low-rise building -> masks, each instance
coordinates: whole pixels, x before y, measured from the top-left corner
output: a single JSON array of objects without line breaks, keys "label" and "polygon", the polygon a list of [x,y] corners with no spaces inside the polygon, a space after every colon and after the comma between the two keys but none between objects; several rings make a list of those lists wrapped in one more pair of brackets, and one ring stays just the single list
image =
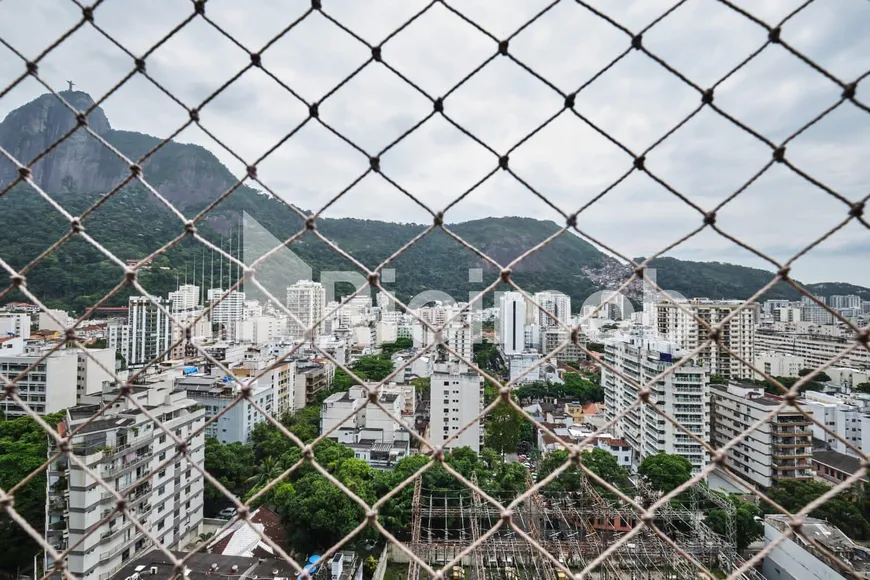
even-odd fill
[{"label": "low-rise building", "polygon": [[[857,473],[861,466],[861,460],[855,456],[828,450],[822,450],[814,449],[811,464],[816,476],[817,480],[836,485],[841,483]],[[870,478],[865,474],[859,481],[862,486],[866,484]]]},{"label": "low-rise building", "polygon": [[[292,564],[282,558],[264,558],[226,555],[202,552],[188,553],[172,550],[172,555],[178,559],[185,559],[184,579],[193,580],[214,580],[218,578],[241,578],[244,573],[247,578],[293,578],[298,571]],[[161,549],[154,549],[127,560],[122,568],[105,579],[124,580],[131,578],[171,578],[175,575],[173,562]]]},{"label": "low-rise building", "polygon": [[381,407],[372,403],[366,404],[368,397],[363,386],[355,385],[347,391],[332,394],[323,401],[321,408],[321,433],[326,434],[327,438],[346,445],[354,450],[354,456],[365,461],[374,468],[388,468],[410,454],[410,438],[408,430],[389,415],[412,421],[412,417],[405,415],[404,392],[382,392],[378,399],[379,404],[389,410],[389,414]]}]

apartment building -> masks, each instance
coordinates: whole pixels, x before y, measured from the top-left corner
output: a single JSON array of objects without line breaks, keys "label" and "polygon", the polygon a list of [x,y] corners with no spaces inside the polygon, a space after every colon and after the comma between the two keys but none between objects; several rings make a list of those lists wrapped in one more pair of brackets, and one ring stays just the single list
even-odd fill
[{"label": "apartment building", "polygon": [[[324,307],[326,303],[326,291],[321,283],[304,280],[287,287],[286,296],[286,305],[290,313],[294,315],[299,322],[296,322],[292,317],[288,321],[288,334],[295,338],[303,338],[307,329],[321,320],[324,316]],[[308,340],[313,340],[318,334],[318,328],[314,328]]]},{"label": "apartment building", "polygon": [[767,488],[775,484],[777,480],[789,478],[802,479],[812,479],[813,475],[810,462],[812,455],[812,423],[795,408],[785,407],[770,419],[765,417],[783,401],[780,397],[767,394],[761,388],[733,383],[726,385],[712,385],[712,446],[718,449],[750,429],[758,420],[765,419],[761,425],[728,450],[728,468],[756,487]]},{"label": "apartment building", "polygon": [[[354,451],[354,456],[365,461],[374,468],[385,469],[390,467],[410,453],[410,437],[407,429],[393,419],[384,409],[374,404],[366,405],[367,393],[362,386],[357,385],[344,392],[335,393],[326,398],[321,406],[321,433],[330,433],[326,436],[335,441],[346,445]],[[382,392],[377,401],[395,417],[404,417],[406,408],[405,394],[401,391]],[[402,420],[414,422],[412,416]]]},{"label": "apartment building", "polygon": [[[516,381],[516,385],[527,384],[541,380],[541,364],[539,364],[542,358],[541,354],[534,350],[530,349],[526,349],[520,352],[506,355],[508,365],[510,373],[510,381]],[[522,374],[528,370],[528,374]]]},{"label": "apartment building", "polygon": [[[543,330],[541,334],[541,343],[543,355],[549,358],[554,358],[559,362],[574,362],[586,358],[586,354],[578,345],[571,341],[571,333],[567,330],[560,328],[549,328]],[[578,342],[584,346],[588,343],[588,339],[585,334],[581,332],[578,337]],[[561,350],[554,353],[555,350],[567,342],[567,345]]]},{"label": "apartment building", "polygon": [[[687,351],[694,350],[706,340],[709,333],[706,328],[699,323],[698,319],[705,321],[709,326],[714,327],[728,319],[721,331],[721,344],[747,361],[752,361],[755,353],[754,333],[758,317],[759,306],[755,305],[744,306],[743,301],[713,301],[701,299],[693,299],[677,304],[667,301],[659,301],[654,304],[652,322],[662,339],[680,344]],[[717,343],[713,343],[700,350],[697,356],[700,361],[709,366],[711,373],[734,379],[752,379],[753,371],[734,357]]]},{"label": "apartment building", "polygon": [[[774,352],[758,352],[753,359],[753,364],[756,368],[770,376],[775,377],[799,377],[798,372],[807,367],[806,362],[802,357],[790,354],[786,354]],[[765,379],[761,373],[755,373],[755,378],[759,380]]]},{"label": "apartment building", "polygon": [[238,327],[245,318],[245,311],[246,293],[238,291],[229,291],[225,297],[223,289],[208,289],[208,299],[211,306],[210,317],[212,324],[219,327],[221,336],[225,339],[234,339],[239,333]]},{"label": "apartment building", "polygon": [[[72,452],[113,489],[126,498],[127,511],[164,547],[171,550],[183,550],[201,531],[203,503],[203,476],[192,464],[202,465],[204,461],[204,437],[202,433],[195,434],[204,420],[204,413],[195,402],[165,385],[136,386],[131,396],[158,418],[163,427],[189,442],[190,460],[176,455],[173,440],[157,425],[153,424],[130,400],[122,399],[97,419],[90,421],[101,405],[81,406],[68,409],[65,418],[57,427],[61,435],[73,432]],[[75,577],[105,580],[154,544],[125,514],[113,514],[117,499],[77,464],[63,457],[51,463],[47,471],[46,519],[45,538],[58,552],[71,548],[66,561],[70,573]],[[116,398],[118,392],[107,389],[101,396],[104,404]],[[46,566],[54,566],[50,556],[46,554]]]},{"label": "apartment building", "polygon": [[799,320],[803,322],[825,325],[833,324],[835,320],[834,315],[826,309],[814,303],[810,305],[804,305],[800,307],[800,315]]},{"label": "apartment building", "polygon": [[[206,420],[210,420],[225,410],[218,420],[208,424],[205,430],[205,436],[213,437],[222,443],[247,442],[251,432],[256,425],[267,420],[254,404],[268,413],[273,413],[275,409],[275,391],[270,383],[254,382],[250,399],[239,399],[240,386],[228,377],[218,374],[192,373],[175,379],[174,388],[176,392],[182,392],[204,408]],[[239,378],[244,381],[244,377]]]},{"label": "apartment building", "polygon": [[502,351],[506,354],[519,354],[525,349],[525,341],[524,330],[526,318],[526,299],[520,292],[506,292],[500,296],[499,333],[499,340]]},{"label": "apartment building", "polygon": [[[115,352],[108,349],[89,349],[86,354],[77,348],[65,348],[57,350],[41,361],[45,354],[39,347],[26,347],[23,339],[16,337],[0,338],[0,369],[0,373],[11,381],[36,364],[29,372],[17,381],[20,398],[36,413],[45,414],[57,412],[77,404],[82,396],[101,393],[103,382],[113,380],[112,374],[103,369],[100,365],[111,371],[115,369]],[[26,411],[8,398],[0,402],[0,407],[8,418],[25,415]]]},{"label": "apartment building", "polygon": [[150,363],[163,360],[172,342],[172,319],[157,306],[171,307],[160,298],[151,299],[143,296],[130,296],[128,306],[128,315],[126,323],[117,319],[108,324],[108,346],[122,355],[129,368],[140,368]]},{"label": "apartment building", "polygon": [[455,439],[445,445],[449,449],[467,446],[479,454],[482,444],[483,433],[478,415],[483,410],[483,378],[464,364],[436,362],[430,383],[430,407],[429,442],[434,446],[443,445],[448,438],[458,433],[461,428],[470,423],[469,428],[464,431]]},{"label": "apartment building", "polygon": [[[68,313],[62,310],[54,309],[49,309],[44,311],[40,311],[37,318],[37,330],[47,330],[60,332],[64,332],[66,328],[72,325],[76,321]],[[80,326],[78,330],[82,330]]]},{"label": "apartment building", "polygon": [[[826,364],[854,343],[851,337],[832,334],[815,333],[796,331],[792,332],[770,328],[759,328],[756,333],[756,348],[760,351],[769,351],[797,356],[804,360],[807,368],[814,368]],[[857,369],[870,369],[870,353],[867,349],[859,348],[851,351],[838,361],[836,365]]]},{"label": "apartment building", "polygon": [[300,360],[296,362],[296,370],[294,390],[294,405],[297,410],[303,408],[307,405],[315,402],[319,393],[331,387],[336,368],[330,361],[323,359],[317,360]]},{"label": "apartment building", "polygon": [[31,319],[30,314],[18,312],[0,312],[0,337],[16,336],[26,339],[30,337],[31,333]]},{"label": "apartment building", "polygon": [[170,311],[174,313],[182,313],[190,311],[196,308],[200,305],[200,287],[192,284],[185,284],[178,287],[177,291],[168,293],[168,299],[170,303]]},{"label": "apartment building", "polygon": [[571,312],[571,301],[569,296],[559,292],[538,292],[534,294],[534,302],[538,304],[540,308],[535,307],[532,303],[531,308],[537,316],[534,322],[543,329],[553,327],[560,327],[560,323],[566,326],[570,326]]},{"label": "apartment building", "polygon": [[605,419],[610,421],[628,410],[638,398],[638,388],[620,375],[640,385],[648,384],[664,371],[671,370],[667,375],[650,385],[651,391],[650,402],[628,412],[614,424],[616,435],[625,439],[634,449],[638,463],[648,456],[663,452],[683,456],[692,463],[693,472],[697,472],[710,462],[709,455],[700,444],[655,411],[651,405],[670,416],[703,441],[709,441],[711,429],[710,400],[710,367],[694,359],[676,368],[676,363],[688,352],[675,343],[637,336],[624,336],[605,341],[604,359],[618,374],[602,366],[602,385],[605,395]]},{"label": "apartment building", "polygon": [[257,348],[249,348],[243,360],[231,367],[234,376],[243,381],[256,377],[259,384],[271,386],[274,393],[275,401],[274,410],[278,415],[286,413],[294,413],[296,409],[295,402],[296,370],[297,361],[290,359],[286,360],[263,349]]},{"label": "apartment building", "polygon": [[[838,436],[857,448],[861,450],[864,418],[862,407],[859,402],[840,398],[820,392],[805,391],[803,399],[798,402],[802,408],[811,413],[814,419],[824,425]],[[813,437],[827,443],[831,450],[843,454],[855,454],[842,441],[825,431],[819,424],[812,423]]]}]

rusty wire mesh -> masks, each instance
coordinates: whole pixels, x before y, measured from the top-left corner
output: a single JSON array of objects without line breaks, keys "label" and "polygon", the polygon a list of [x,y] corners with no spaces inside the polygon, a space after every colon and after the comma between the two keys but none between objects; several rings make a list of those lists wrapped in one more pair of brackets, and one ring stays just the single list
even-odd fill
[{"label": "rusty wire mesh", "polygon": [[[870,72],[855,79],[840,79],[794,48],[782,32],[783,24],[814,1],[808,0],[775,25],[765,22],[727,0],[719,0],[721,4],[767,32],[767,40],[718,81],[710,86],[699,86],[645,46],[644,34],[667,18],[686,1],[679,1],[642,29],[630,30],[603,12],[580,0],[576,0],[577,9],[587,11],[624,34],[625,49],[620,55],[572,92],[564,92],[520,60],[511,51],[511,41],[561,1],[554,1],[508,36],[499,38],[452,6],[450,2],[434,0],[377,44],[371,44],[356,34],[351,23],[341,22],[330,14],[329,3],[313,0],[309,9],[298,18],[288,23],[277,36],[256,50],[243,46],[209,16],[208,2],[197,0],[191,3],[189,16],[170,31],[145,53],[137,55],[127,50],[122,40],[110,36],[99,24],[100,0],[89,6],[76,0],[70,0],[81,9],[81,19],[41,53],[29,59],[0,37],[0,41],[20,58],[20,76],[0,91],[0,100],[27,78],[35,79],[59,100],[76,116],[77,126],[34,159],[17,159],[1,148],[0,153],[18,167],[19,179],[2,187],[0,198],[18,185],[27,184],[69,221],[69,231],[26,266],[17,270],[1,260],[0,264],[12,280],[11,286],[0,292],[0,299],[16,289],[45,310],[43,302],[27,288],[27,275],[44,258],[74,236],[85,240],[125,271],[116,287],[96,305],[102,304],[126,286],[132,286],[142,295],[147,297],[177,326],[185,326],[138,281],[137,272],[146,262],[186,239],[191,238],[236,264],[244,274],[221,298],[245,284],[259,289],[293,321],[301,322],[257,280],[257,267],[272,254],[290,246],[304,234],[313,234],[354,265],[368,277],[369,287],[358,290],[343,300],[342,307],[356,296],[373,288],[386,293],[397,306],[407,309],[405,305],[381,285],[380,275],[392,260],[433,230],[440,230],[497,270],[498,274],[479,295],[479,299],[505,282],[534,304],[534,298],[512,280],[512,269],[558,237],[571,231],[618,256],[633,267],[633,273],[618,290],[623,289],[636,280],[642,279],[657,290],[662,291],[645,273],[645,268],[651,260],[671,250],[704,230],[711,230],[768,262],[777,272],[776,276],[719,324],[712,326],[688,311],[682,303],[675,303],[678,308],[691,316],[709,333],[700,345],[647,384],[640,384],[604,362],[604,367],[638,389],[638,396],[631,407],[624,410],[596,433],[602,433],[632,410],[646,405],[704,447],[713,460],[689,481],[645,508],[577,461],[580,447],[565,442],[523,410],[510,396],[510,390],[520,378],[504,383],[478,367],[473,360],[466,360],[449,344],[441,345],[451,354],[500,387],[500,396],[478,414],[480,420],[498,405],[509,405],[544,432],[557,439],[571,455],[567,463],[508,504],[503,504],[487,494],[444,461],[444,446],[432,450],[433,461],[373,505],[369,505],[314,460],[313,447],[332,433],[323,433],[311,444],[306,444],[251,399],[251,385],[262,373],[244,382],[235,377],[225,366],[196,344],[192,344],[199,355],[221,370],[241,388],[234,404],[246,399],[278,430],[302,449],[302,459],[244,504],[227,490],[196,461],[189,463],[239,508],[238,518],[245,519],[251,514],[246,506],[269,491],[282,479],[304,464],[309,464],[363,509],[367,515],[348,537],[322,554],[325,560],[365,527],[372,526],[410,558],[415,566],[436,577],[440,577],[464,556],[472,552],[501,526],[509,526],[547,561],[569,575],[573,574],[564,563],[551,554],[512,520],[512,510],[532,497],[572,465],[578,465],[588,478],[617,497],[642,515],[640,524],[604,550],[576,576],[585,578],[595,568],[604,563],[641,532],[651,530],[684,557],[698,573],[712,577],[713,574],[654,525],[653,514],[665,508],[670,500],[700,481],[717,467],[728,470],[727,451],[741,442],[764,422],[795,402],[800,388],[821,372],[855,350],[868,348],[869,329],[858,327],[801,287],[790,276],[790,268],[794,262],[850,222],[857,222],[870,229],[863,214],[867,196],[855,203],[803,171],[789,160],[785,150],[793,139],[841,106],[855,107],[868,113],[870,109],[856,97],[856,88]],[[247,266],[200,235],[196,227],[211,210],[246,181],[255,183],[281,200],[258,176],[258,165],[280,145],[309,123],[318,124],[352,147],[368,161],[368,168],[345,188],[337,192],[326,205],[311,215],[302,214],[295,206],[287,205],[305,221],[304,228],[265,255]],[[746,360],[723,343],[720,329],[745,308],[751,308],[766,291],[778,282],[785,282],[832,314],[836,319],[854,332],[854,341],[828,362],[789,388],[784,387],[774,378],[753,366],[753,361]],[[781,404],[771,409],[767,416],[739,435],[723,448],[716,449],[650,402],[650,386],[689,361],[700,351],[715,342],[728,354],[781,388],[784,394]],[[764,173],[776,164],[783,165],[827,195],[842,203],[842,222],[786,261],[780,263],[717,226],[717,212],[741,194]],[[438,571],[389,533],[378,519],[378,510],[402,489],[412,484],[434,465],[440,465],[494,508],[500,516],[493,529],[486,532]],[[645,150],[633,151],[598,126],[574,105],[576,96],[633,51],[649,57],[649,66],[662,67],[697,93],[697,107]],[[841,90],[841,97],[809,120],[781,142],[772,142],[718,106],[716,102],[716,89],[724,81],[772,45],[778,45],[812,68]],[[656,169],[645,162],[647,155],[703,109],[711,110],[768,148],[769,156],[758,161],[758,170],[739,188],[712,209],[704,209],[656,174]],[[625,153],[625,173],[590,201],[574,211],[565,212],[549,202],[546,194],[514,172],[510,159],[511,154],[532,136],[561,115],[574,116],[615,145]],[[532,194],[545,202],[562,216],[564,223],[560,231],[524,253],[510,263],[500,264],[453,232],[444,222],[445,212],[498,172],[505,172],[517,180]],[[510,148],[499,152],[464,128],[450,116],[449,98],[483,68],[499,58],[509,59],[560,96],[563,103],[549,118]],[[633,173],[645,174],[697,213],[697,226],[691,233],[676,240],[639,264],[608,245],[606,241],[593,238],[578,226],[578,216]],[[354,185],[369,174],[378,174],[430,215],[431,225],[374,269],[369,269],[317,230],[318,217]],[[432,117],[440,117],[493,154],[491,169],[481,181],[459,195],[446,208],[429,208],[423,200],[394,180],[381,167],[380,158]],[[425,19],[426,13],[438,4],[467,23],[492,42],[491,55],[476,66],[452,88],[439,96],[431,95],[393,67],[383,56],[382,48],[417,19]],[[308,117],[285,135],[283,139],[258,159],[243,159],[233,153],[232,144],[223,142],[200,123],[199,112],[250,69],[259,69],[287,90],[288,98],[298,99],[308,110]],[[385,147],[377,151],[366,151],[325,121],[319,114],[320,106],[359,73],[378,62],[431,103],[431,112]],[[223,193],[197,215],[186,216],[149,184],[147,172],[142,171],[143,164],[184,129],[196,125],[247,167],[247,172],[234,186]],[[313,13],[319,13],[333,24],[358,40],[362,49],[370,53],[369,59],[316,101],[305,101],[294,89],[264,67],[262,55],[275,42]],[[203,101],[192,106],[181,101],[149,74],[148,59],[152,52],[183,28],[195,20],[204,22],[226,37],[250,57],[250,65],[235,74]],[[129,159],[88,126],[87,116],[136,74],[146,78],[188,113],[189,120],[139,159]],[[101,198],[95,205],[78,216],[71,215],[32,179],[31,167],[76,132],[86,132],[129,166],[129,176]],[[89,214],[127,185],[134,182],[141,183],[156,199],[178,218],[178,230],[175,238],[132,267],[99,244],[87,231],[85,223]],[[67,102],[59,92],[40,77],[40,63],[52,51],[63,50],[64,41],[85,27],[92,27],[129,56],[129,73],[121,79],[88,110],[80,112]],[[12,489],[0,490],[0,504],[10,518],[38,542],[56,563],[55,571],[71,576],[65,565],[65,556],[76,546],[70,546],[61,554],[43,538],[42,530],[36,530],[15,511],[15,495],[17,490],[63,455],[87,473],[117,501],[116,509],[100,521],[104,523],[116,513],[125,513],[134,524],[174,565],[176,574],[181,572],[190,554],[179,557],[168,551],[154,538],[152,530],[143,527],[129,512],[123,496],[110,486],[71,451],[71,440],[75,433],[59,434],[52,425],[47,425],[19,395],[17,388],[18,381],[57,350],[66,345],[77,347],[86,356],[90,356],[77,334],[77,329],[87,320],[85,314],[66,330],[65,340],[43,355],[39,361],[11,380],[0,374],[4,388],[4,399],[11,400],[37,421],[49,436],[57,450],[38,471]],[[792,515],[757,490],[751,490],[758,498],[789,517],[791,528],[777,541],[767,546],[757,555],[730,573],[730,578],[741,577],[781,541],[794,534],[802,534],[800,525],[804,517],[835,495],[845,490],[865,475],[869,457],[809,414],[801,410],[808,419],[862,457],[861,469],[797,513]],[[133,381],[146,369],[141,369],[126,381],[116,378],[122,387],[115,401],[126,398],[160,429],[175,444],[175,454],[149,473],[148,478],[180,457],[191,459],[188,443],[191,438],[203,432],[207,425],[217,421],[228,409],[211,419],[188,438],[183,438],[163,426],[159,418],[152,415],[150,410],[130,397]],[[335,360],[326,352],[320,354],[364,385],[369,394],[366,405],[376,405],[404,427],[426,449],[427,442],[414,428],[381,404],[378,397],[379,389],[415,359],[407,361],[384,380],[374,385],[364,383],[351,369]],[[573,341],[585,354],[591,354],[579,340],[580,328],[567,326],[550,315],[554,322],[571,337],[558,348],[563,350]],[[301,570],[301,566],[269,538],[261,534],[263,541],[274,549],[276,553]],[[438,336],[453,320],[438,328],[424,320],[418,319],[419,323]],[[112,405],[109,401],[88,423],[96,420]],[[182,334],[170,349],[184,343],[186,337]],[[435,345],[430,345],[418,352],[416,359],[422,356]],[[447,443],[458,437],[468,426],[448,438]],[[210,305],[199,318],[207,316],[214,305]],[[811,537],[806,540],[823,550]],[[103,369],[114,376],[114,369]]]}]

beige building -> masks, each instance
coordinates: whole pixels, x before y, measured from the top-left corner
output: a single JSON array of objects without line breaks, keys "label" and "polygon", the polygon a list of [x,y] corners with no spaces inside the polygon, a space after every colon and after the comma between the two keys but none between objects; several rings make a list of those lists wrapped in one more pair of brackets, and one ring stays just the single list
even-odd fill
[{"label": "beige building", "polygon": [[[694,299],[677,304],[667,301],[655,302],[652,323],[662,339],[678,343],[687,351],[692,351],[705,341],[709,335],[707,329],[699,323],[698,318],[704,321],[713,328],[727,319],[721,332],[721,343],[744,360],[752,362],[755,352],[755,326],[758,320],[759,306],[753,304],[741,309],[745,303],[741,301],[713,301],[702,299]],[[697,358],[710,367],[711,374],[724,376],[733,379],[751,379],[754,373],[749,366],[745,365],[718,344],[714,342],[699,351]]]},{"label": "beige building", "polygon": [[[727,465],[731,471],[758,488],[769,488],[780,479],[813,479],[813,473],[810,461],[812,454],[812,423],[801,413],[792,407],[785,407],[763,423],[727,451]],[[782,403],[782,398],[767,394],[759,387],[743,386],[733,383],[728,385],[712,385],[712,444],[714,448],[723,447],[733,439],[741,435]]]}]

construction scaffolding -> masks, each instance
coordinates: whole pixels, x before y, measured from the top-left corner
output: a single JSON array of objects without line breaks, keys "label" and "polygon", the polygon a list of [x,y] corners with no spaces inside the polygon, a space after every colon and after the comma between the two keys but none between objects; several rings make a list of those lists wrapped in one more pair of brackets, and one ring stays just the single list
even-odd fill
[{"label": "construction scaffolding", "polygon": [[[409,548],[425,562],[438,570],[454,559],[469,545],[478,545],[474,551],[461,560],[463,578],[470,580],[487,579],[521,580],[530,579],[561,580],[567,577],[563,571],[510,527],[502,524],[500,508],[480,498],[480,494],[473,490],[449,491],[424,489],[418,480],[415,490]],[[661,534],[679,546],[678,550],[647,525],[621,546],[591,573],[590,577],[602,580],[694,580],[701,575],[698,569],[682,552],[708,569],[731,573],[744,564],[735,547],[734,507],[727,500],[699,486],[686,494],[692,499],[690,504],[669,503],[657,510],[654,524]],[[513,510],[512,524],[536,541],[563,566],[574,572],[582,570],[641,521],[640,512],[628,502],[603,497],[594,484],[584,479],[580,491],[543,496],[535,493]],[[728,521],[726,537],[718,535],[704,521],[704,512],[697,507],[700,501],[710,502],[726,512]],[[418,580],[420,567],[410,564],[408,579]],[[752,569],[742,576],[747,580],[758,580],[762,577]],[[649,500],[648,490],[639,488],[640,499]],[[478,544],[479,540],[494,529],[493,533]]]}]

